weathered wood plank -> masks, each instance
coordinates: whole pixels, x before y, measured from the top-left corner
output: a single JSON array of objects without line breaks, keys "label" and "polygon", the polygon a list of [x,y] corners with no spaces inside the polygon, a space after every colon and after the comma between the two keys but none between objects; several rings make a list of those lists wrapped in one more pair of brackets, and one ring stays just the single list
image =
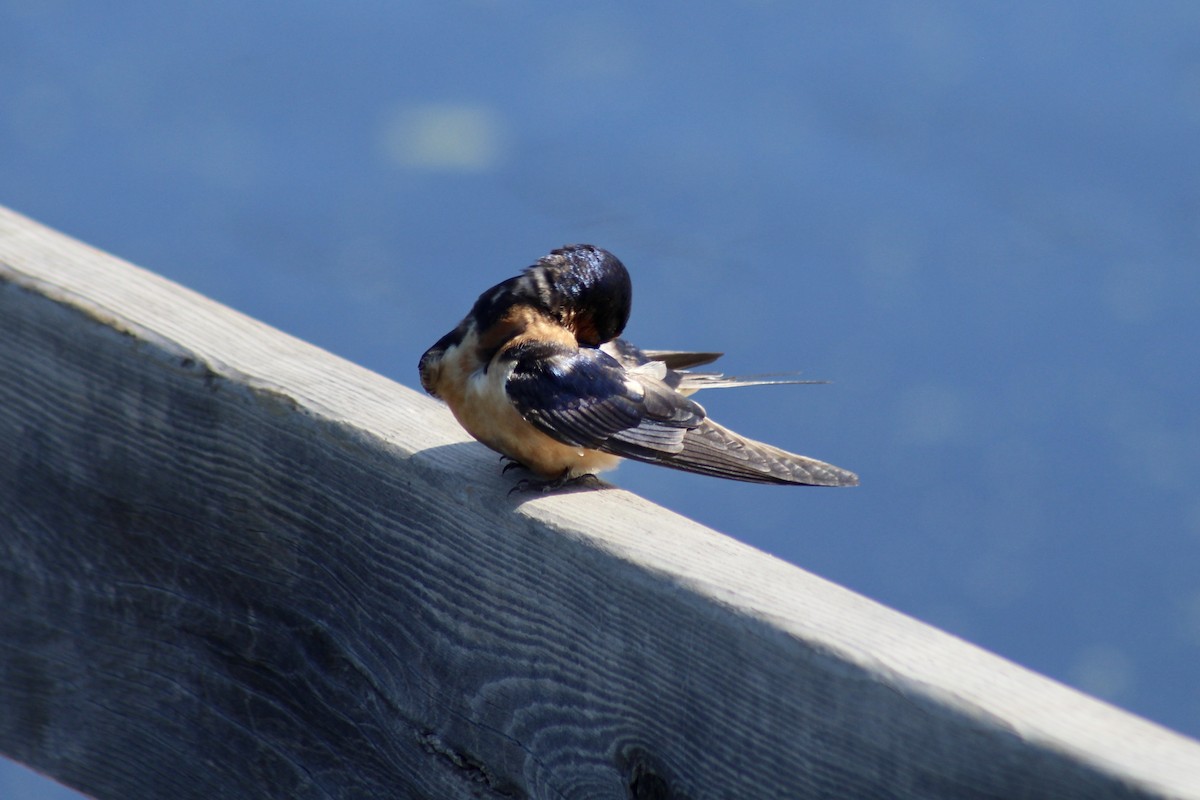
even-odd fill
[{"label": "weathered wood plank", "polygon": [[614,798],[1200,798],[1200,745],[1038,676],[616,489],[510,500],[493,456],[463,435],[442,406],[422,396],[12,213],[0,214],[0,750],[101,798],[215,797]]}]

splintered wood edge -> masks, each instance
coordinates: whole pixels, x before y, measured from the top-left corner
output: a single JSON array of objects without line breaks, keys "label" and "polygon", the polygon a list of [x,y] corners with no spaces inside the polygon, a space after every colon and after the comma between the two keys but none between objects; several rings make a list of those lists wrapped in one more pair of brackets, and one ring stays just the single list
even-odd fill
[{"label": "splintered wood edge", "polygon": [[[1194,741],[1034,673],[619,489],[532,497],[517,512],[589,547],[601,549],[747,618],[765,622],[781,634],[866,671],[927,709],[948,708],[984,726],[1004,729],[1026,741],[1077,760],[1134,785],[1200,799],[1200,745]],[[477,494],[472,485],[493,490],[510,482],[496,476],[494,455],[480,447],[444,447],[470,440],[442,404],[171,282],[0,207],[0,278],[82,311],[109,326],[172,353],[191,356],[216,373],[260,391],[277,394],[302,412],[347,426],[434,475],[449,497],[469,503]],[[510,513],[497,514],[497,527],[517,525]]]}]

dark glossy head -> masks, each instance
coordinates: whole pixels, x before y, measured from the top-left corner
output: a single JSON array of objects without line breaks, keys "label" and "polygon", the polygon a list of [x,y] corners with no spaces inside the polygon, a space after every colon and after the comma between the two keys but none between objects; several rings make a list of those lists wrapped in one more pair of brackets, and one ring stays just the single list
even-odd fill
[{"label": "dark glossy head", "polygon": [[629,319],[632,300],[632,285],[627,270],[614,255],[598,247],[584,244],[567,246],[553,251],[528,270],[525,275],[541,273],[550,289],[541,293],[548,298],[549,311],[566,326],[572,329],[580,343],[586,346],[597,346],[620,335]]},{"label": "dark glossy head", "polygon": [[[565,246],[551,252],[521,274],[494,286],[480,295],[468,316],[422,355],[419,365],[422,384],[426,391],[435,396],[446,351],[462,343],[468,334],[492,330],[514,306],[522,304],[533,307],[572,331],[581,346],[596,347],[617,337],[623,330],[630,314],[632,295],[631,281],[625,268],[615,256],[600,248],[587,244]],[[485,338],[474,342],[484,349],[480,354],[481,363],[487,363],[502,342],[488,343]]]},{"label": "dark glossy head", "polygon": [[574,332],[581,345],[595,347],[620,335],[628,320],[632,299],[631,281],[623,264],[609,252],[592,245],[566,245],[555,250],[519,275],[501,283],[481,295],[473,308],[472,316],[483,328],[498,319],[515,303],[526,303],[537,308]]}]

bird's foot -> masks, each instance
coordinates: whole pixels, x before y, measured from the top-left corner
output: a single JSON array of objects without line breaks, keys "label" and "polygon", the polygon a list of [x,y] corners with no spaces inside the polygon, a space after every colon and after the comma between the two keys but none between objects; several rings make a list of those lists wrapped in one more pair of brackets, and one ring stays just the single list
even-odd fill
[{"label": "bird's foot", "polygon": [[546,493],[569,487],[595,486],[601,483],[595,474],[588,473],[571,477],[569,468],[556,478],[550,479],[521,479],[508,493],[511,497],[512,493],[536,492]]},{"label": "bird's foot", "polygon": [[501,475],[508,473],[510,470],[520,468],[525,468],[523,464],[515,459],[505,455],[501,455],[500,460],[504,465],[501,471]]}]

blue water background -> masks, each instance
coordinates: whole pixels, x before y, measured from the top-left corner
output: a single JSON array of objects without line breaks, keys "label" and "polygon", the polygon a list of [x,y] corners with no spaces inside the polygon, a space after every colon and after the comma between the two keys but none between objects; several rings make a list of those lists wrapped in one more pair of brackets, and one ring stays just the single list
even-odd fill
[{"label": "blue water background", "polygon": [[[461,317],[479,292],[564,242],[592,242],[613,250],[632,271],[636,301],[627,336],[646,347],[724,350],[727,371],[801,370],[832,385],[749,390],[701,398],[713,416],[737,431],[859,471],[862,487],[835,491],[750,486],[628,464],[610,477],[621,486],[1022,664],[1192,736],[1200,734],[1200,3],[733,2],[568,4],[544,2],[163,3],[0,0],[0,202],[415,388],[417,356]],[[46,798],[56,791],[11,768],[0,772],[0,796]]]}]

